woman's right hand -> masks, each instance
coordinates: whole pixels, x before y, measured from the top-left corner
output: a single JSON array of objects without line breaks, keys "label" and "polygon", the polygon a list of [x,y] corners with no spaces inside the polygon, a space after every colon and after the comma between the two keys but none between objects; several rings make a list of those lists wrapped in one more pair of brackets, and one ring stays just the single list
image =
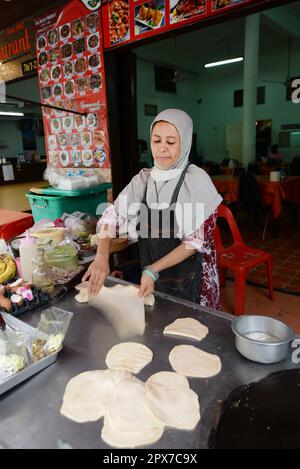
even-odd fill
[{"label": "woman's right hand", "polygon": [[101,289],[103,285],[105,280],[110,273],[109,262],[108,260],[100,259],[96,259],[89,267],[82,279],[83,283],[84,282],[89,279],[88,292],[91,296],[97,295]]}]

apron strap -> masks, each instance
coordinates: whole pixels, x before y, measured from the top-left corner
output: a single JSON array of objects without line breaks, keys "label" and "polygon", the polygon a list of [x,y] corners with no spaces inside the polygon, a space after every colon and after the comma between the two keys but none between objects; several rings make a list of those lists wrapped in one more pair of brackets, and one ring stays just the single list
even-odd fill
[{"label": "apron strap", "polygon": [[[189,167],[189,162],[186,167],[184,169],[179,180],[173,193],[173,194],[170,205],[171,206],[177,202],[178,196],[185,177],[187,171]],[[142,204],[146,204],[148,207],[147,202],[147,196],[148,184],[148,180],[146,184],[146,185],[142,202]]]},{"label": "apron strap", "polygon": [[182,185],[184,181],[185,176],[189,167],[189,164],[187,164],[183,171],[176,187],[173,194],[172,199],[170,204],[171,206],[177,202],[178,196]]}]

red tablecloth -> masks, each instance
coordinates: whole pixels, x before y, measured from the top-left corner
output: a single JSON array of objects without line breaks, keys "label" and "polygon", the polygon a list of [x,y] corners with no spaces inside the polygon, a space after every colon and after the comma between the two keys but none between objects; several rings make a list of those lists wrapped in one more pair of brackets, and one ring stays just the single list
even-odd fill
[{"label": "red tablecloth", "polygon": [[[272,207],[273,214],[274,218],[278,218],[282,210],[282,204],[283,200],[291,203],[300,205],[300,176],[291,176],[280,182],[270,182],[269,177],[265,176],[257,176],[258,181],[262,191],[262,197],[263,203]],[[212,179],[214,184],[217,189],[223,196],[224,200],[231,202],[238,202],[238,197],[239,179],[232,176],[213,176]]]}]

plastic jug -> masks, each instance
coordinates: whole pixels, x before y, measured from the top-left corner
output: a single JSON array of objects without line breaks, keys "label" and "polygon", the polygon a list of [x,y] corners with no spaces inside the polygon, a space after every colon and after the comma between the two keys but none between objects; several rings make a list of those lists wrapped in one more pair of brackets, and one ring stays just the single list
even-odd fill
[{"label": "plastic jug", "polygon": [[36,256],[37,252],[37,244],[35,238],[29,236],[28,230],[26,233],[26,237],[21,240],[19,251],[20,251],[21,270],[23,279],[29,282],[32,282],[33,264],[33,260]]}]

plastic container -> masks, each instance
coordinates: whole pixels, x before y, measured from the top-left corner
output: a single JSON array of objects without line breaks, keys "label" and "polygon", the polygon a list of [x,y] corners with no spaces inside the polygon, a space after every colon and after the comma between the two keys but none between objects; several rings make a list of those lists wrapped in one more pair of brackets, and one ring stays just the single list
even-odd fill
[{"label": "plastic container", "polygon": [[20,259],[22,275],[23,279],[27,281],[32,283],[33,261],[36,256],[37,252],[37,244],[35,239],[29,236],[28,230],[26,233],[26,237],[21,239],[19,251],[20,251]]},{"label": "plastic container", "polygon": [[64,191],[52,188],[43,188],[39,191],[42,193],[37,194],[30,192],[25,195],[29,200],[35,223],[43,219],[44,218],[48,218],[54,220],[61,217],[65,212],[70,213],[77,211],[81,211],[95,216],[99,204],[107,202],[107,190],[113,186],[109,183],[105,183],[91,188],[69,191]]},{"label": "plastic container", "polygon": [[65,235],[65,231],[64,228],[56,227],[52,227],[54,228],[47,228],[41,229],[33,233],[32,234],[33,237],[38,238],[41,240],[51,240],[53,244],[53,246],[59,245],[63,240]]},{"label": "plastic container", "polygon": [[49,267],[55,267],[63,270],[69,272],[75,271],[78,266],[78,257],[77,250],[73,246],[69,245],[63,245],[55,248],[53,250],[46,253],[45,256],[46,261]]}]

